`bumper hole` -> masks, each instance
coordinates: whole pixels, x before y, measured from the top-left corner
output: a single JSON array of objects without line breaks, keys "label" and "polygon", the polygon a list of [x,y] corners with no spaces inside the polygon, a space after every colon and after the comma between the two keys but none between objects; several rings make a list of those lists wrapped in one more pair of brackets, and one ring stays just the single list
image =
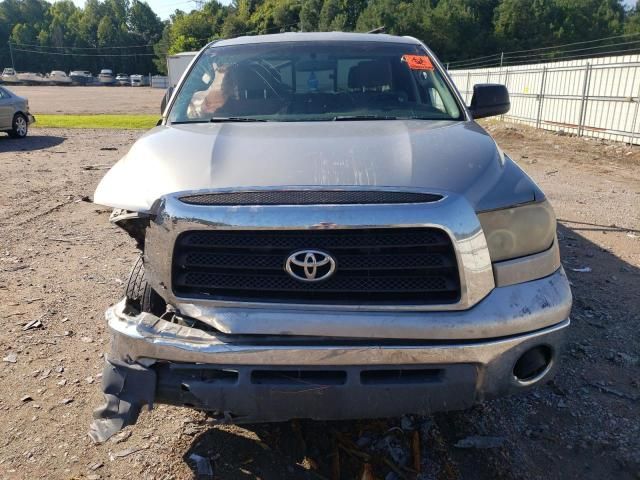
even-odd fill
[{"label": "bumper hole", "polygon": [[186,367],[178,365],[172,365],[171,370],[179,373],[184,381],[181,384],[181,390],[186,391],[190,391],[189,382],[201,382],[221,384],[234,384],[238,382],[239,374],[237,370],[232,370],[226,369],[201,367],[201,368]]},{"label": "bumper hole", "polygon": [[361,383],[367,385],[391,385],[414,384],[431,383],[440,381],[443,377],[444,371],[440,369],[394,369],[392,370],[366,370],[361,372],[360,377]]},{"label": "bumper hole", "polygon": [[254,370],[251,374],[251,381],[253,384],[266,385],[345,385],[347,376],[346,371],[332,370],[324,371],[302,370]]},{"label": "bumper hole", "polygon": [[513,374],[516,379],[522,383],[532,383],[541,379],[547,372],[551,366],[552,356],[552,351],[550,347],[546,346],[537,346],[525,352],[517,361],[514,366]]}]

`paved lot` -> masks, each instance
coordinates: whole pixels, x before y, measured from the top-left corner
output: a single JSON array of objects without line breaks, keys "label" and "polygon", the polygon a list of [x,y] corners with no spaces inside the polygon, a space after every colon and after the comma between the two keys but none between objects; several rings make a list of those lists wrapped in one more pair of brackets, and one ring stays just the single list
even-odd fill
[{"label": "paved lot", "polygon": [[165,93],[163,89],[144,87],[104,87],[98,86],[92,87],[70,86],[10,86],[9,89],[17,94],[28,98],[31,112],[35,114],[89,114],[93,113],[114,114],[159,114],[161,101]]},{"label": "paved lot", "polygon": [[[106,169],[124,154],[141,132],[96,130],[33,129],[28,139],[19,142],[0,135],[0,322],[0,414],[0,478],[51,479],[85,478],[93,474],[105,478],[193,478],[189,456],[194,453],[213,459],[219,478],[304,479],[359,479],[367,458],[379,479],[417,478],[405,468],[392,475],[388,462],[413,468],[413,446],[420,452],[419,465],[423,479],[534,478],[636,479],[640,466],[640,337],[640,189],[638,149],[561,136],[496,123],[489,125],[501,146],[533,176],[549,196],[557,212],[563,260],[574,288],[575,304],[568,348],[557,380],[529,394],[482,404],[467,412],[440,414],[427,418],[365,422],[295,422],[244,427],[210,426],[201,413],[163,406],[143,415],[124,442],[92,446],[86,434],[93,408],[101,401],[99,386],[103,352],[109,343],[103,319],[103,310],[122,296],[122,284],[137,254],[130,237],[108,223],[109,210],[87,201]],[[457,441],[475,435],[497,437],[497,446],[486,450],[457,448]],[[24,329],[32,320],[40,320],[35,328]],[[350,442],[359,444],[354,455]]]}]

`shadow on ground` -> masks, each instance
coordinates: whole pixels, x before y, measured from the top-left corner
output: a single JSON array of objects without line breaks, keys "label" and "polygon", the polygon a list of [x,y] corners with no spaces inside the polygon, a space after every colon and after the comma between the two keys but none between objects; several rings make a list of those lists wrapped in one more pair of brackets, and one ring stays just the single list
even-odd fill
[{"label": "shadow on ground", "polygon": [[[639,269],[590,241],[572,229],[560,224],[558,230],[565,268],[573,286],[574,304],[566,351],[560,360],[562,366],[554,380],[527,393],[480,404],[468,411],[443,413],[424,418],[391,419],[374,421],[328,422],[300,421],[273,424],[205,427],[195,437],[184,457],[197,476],[192,454],[209,459],[218,479],[362,479],[503,479],[528,478],[561,479],[570,478],[599,479],[604,478],[635,479],[640,467],[640,448],[637,419],[640,415],[640,374],[638,326],[640,319]],[[485,449],[461,449],[454,446],[460,439],[475,435],[497,437],[501,446]],[[624,235],[624,227],[603,227],[601,235]],[[371,464],[376,477],[363,477],[366,462]],[[416,454],[422,475],[414,474]],[[585,267],[592,269],[587,273],[576,272]],[[573,228],[576,222],[563,221]],[[395,472],[391,464],[401,467]]]},{"label": "shadow on ground", "polygon": [[31,151],[39,150],[57,146],[63,143],[67,139],[64,137],[52,136],[34,135],[30,134],[26,137],[22,139],[14,139],[6,135],[0,134],[0,153],[6,152]]}]

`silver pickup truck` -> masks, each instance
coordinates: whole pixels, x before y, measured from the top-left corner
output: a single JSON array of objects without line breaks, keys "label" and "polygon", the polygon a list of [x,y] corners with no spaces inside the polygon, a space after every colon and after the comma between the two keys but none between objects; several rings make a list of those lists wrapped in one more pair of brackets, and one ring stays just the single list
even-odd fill
[{"label": "silver pickup truck", "polygon": [[539,188],[473,119],[506,113],[510,107],[508,91],[501,85],[475,85],[471,106],[466,106],[436,56],[417,39],[384,35],[333,33],[288,33],[217,41],[206,46],[193,61],[163,109],[162,123],[139,139],[97,186],[94,202],[115,208],[111,220],[133,237],[142,253],[131,274],[124,298],[105,313],[113,339],[102,380],[106,403],[96,411],[90,434],[98,442],[137,420],[142,407],[156,402],[197,408],[224,422],[281,421],[294,418],[331,419],[372,418],[467,408],[480,401],[523,390],[551,378],[557,365],[573,299],[560,261],[554,212]]}]

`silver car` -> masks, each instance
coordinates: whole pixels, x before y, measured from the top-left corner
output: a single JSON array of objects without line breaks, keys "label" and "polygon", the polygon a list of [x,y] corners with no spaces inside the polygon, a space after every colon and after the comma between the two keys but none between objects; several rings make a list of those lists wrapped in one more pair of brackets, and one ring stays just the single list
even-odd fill
[{"label": "silver car", "polygon": [[542,191],[497,145],[475,119],[506,113],[511,103],[504,85],[476,85],[471,105],[466,106],[434,53],[416,38],[346,33],[288,33],[217,41],[200,51],[165,107],[161,124],[139,139],[123,159],[106,174],[95,192],[95,202],[115,208],[111,220],[134,238],[142,254],[132,271],[124,298],[105,313],[113,338],[102,381],[106,402],[96,412],[90,435],[99,442],[136,420],[142,406],[158,402],[204,409],[223,422],[280,421],[295,418],[330,419],[372,418],[468,408],[479,401],[526,390],[552,377],[558,365],[573,297],[560,261],[554,212]]},{"label": "silver car", "polygon": [[29,112],[28,99],[16,95],[5,87],[0,87],[0,131],[7,132],[11,138],[23,138],[27,136],[29,125],[35,122],[35,118]]}]

